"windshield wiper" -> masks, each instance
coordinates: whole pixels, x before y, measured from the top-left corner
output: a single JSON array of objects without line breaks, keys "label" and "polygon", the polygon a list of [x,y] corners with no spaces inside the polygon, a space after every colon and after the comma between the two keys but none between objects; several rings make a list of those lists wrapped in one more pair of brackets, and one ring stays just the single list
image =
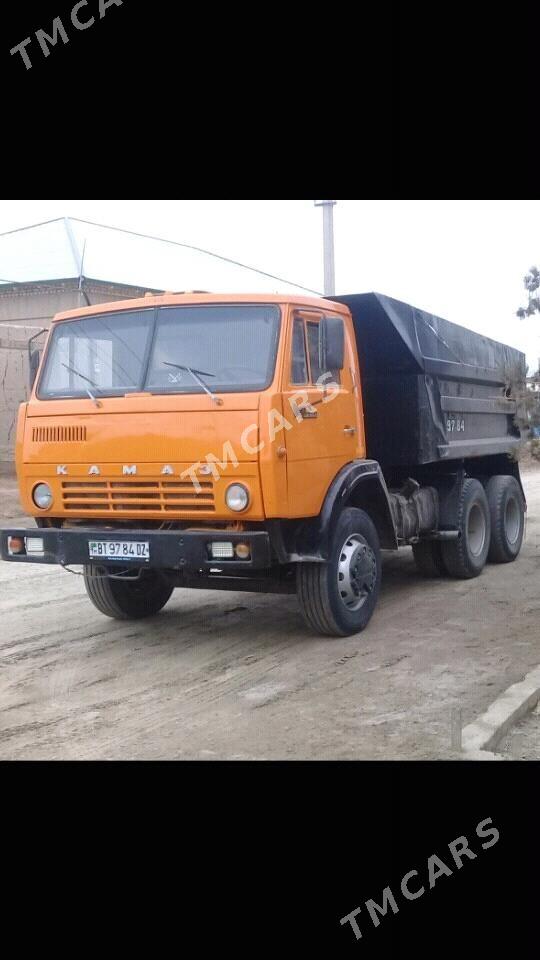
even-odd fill
[{"label": "windshield wiper", "polygon": [[[81,373],[75,368],[69,365],[62,362],[61,365],[70,372],[74,374],[94,387],[99,391],[99,386],[92,380]],[[96,397],[89,388],[85,388],[87,393],[97,408],[100,408],[101,404]]]},{"label": "windshield wiper", "polygon": [[199,385],[212,400],[215,404],[219,406],[223,405],[223,400],[215,395],[201,377],[215,378],[215,375],[201,371],[193,369],[187,366],[163,361],[163,365],[175,368],[179,370],[188,372]]}]

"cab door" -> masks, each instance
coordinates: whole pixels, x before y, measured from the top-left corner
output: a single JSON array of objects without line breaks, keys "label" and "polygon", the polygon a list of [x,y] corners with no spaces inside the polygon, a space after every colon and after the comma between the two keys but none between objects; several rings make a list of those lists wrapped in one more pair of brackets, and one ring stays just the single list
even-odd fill
[{"label": "cab door", "polygon": [[284,415],[290,426],[286,431],[288,502],[288,517],[318,516],[331,482],[343,466],[354,460],[365,456],[363,425],[358,383],[354,372],[357,367],[349,328],[343,318],[335,318],[343,324],[345,347],[343,369],[326,370],[321,323],[325,315],[322,311],[293,310],[290,316],[288,346],[288,363],[285,370],[284,395]]}]

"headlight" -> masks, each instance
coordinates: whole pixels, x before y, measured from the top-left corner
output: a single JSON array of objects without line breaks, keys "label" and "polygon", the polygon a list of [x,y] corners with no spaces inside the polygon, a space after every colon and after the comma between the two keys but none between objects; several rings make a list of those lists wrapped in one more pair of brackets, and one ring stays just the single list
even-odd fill
[{"label": "headlight", "polygon": [[233,484],[227,489],[225,498],[228,508],[235,512],[241,512],[246,510],[250,502],[250,498],[248,490],[242,484]]},{"label": "headlight", "polygon": [[33,499],[35,504],[41,509],[49,509],[53,502],[53,495],[50,488],[47,484],[43,483],[36,486],[33,492]]}]

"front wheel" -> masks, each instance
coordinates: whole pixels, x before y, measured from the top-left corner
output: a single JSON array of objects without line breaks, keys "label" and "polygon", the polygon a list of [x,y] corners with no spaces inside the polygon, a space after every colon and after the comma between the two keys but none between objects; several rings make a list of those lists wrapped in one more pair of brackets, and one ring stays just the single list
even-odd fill
[{"label": "front wheel", "polygon": [[92,566],[86,566],[84,572],[84,580],[87,593],[94,606],[104,615],[117,620],[135,620],[148,618],[158,613],[170,599],[173,589],[164,576],[157,571],[143,570],[140,579],[127,580],[110,578],[107,574],[116,573],[115,568]]},{"label": "front wheel", "polygon": [[298,564],[297,573],[297,595],[304,618],[308,626],[317,633],[329,636],[352,636],[364,630],[371,619],[377,603],[381,584],[382,570],[379,538],[373,522],[365,512],[354,508],[343,510],[333,536],[328,563],[323,564],[309,563]]}]

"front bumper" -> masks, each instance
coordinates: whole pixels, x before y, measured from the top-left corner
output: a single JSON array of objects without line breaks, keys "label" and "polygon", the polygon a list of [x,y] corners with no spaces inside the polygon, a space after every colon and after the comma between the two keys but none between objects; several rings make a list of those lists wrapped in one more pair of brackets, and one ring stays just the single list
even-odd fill
[{"label": "front bumper", "polygon": [[[0,531],[0,556],[5,561],[69,566],[76,565],[114,566],[123,569],[140,567],[178,571],[188,575],[200,573],[207,574],[214,572],[250,575],[253,571],[270,569],[271,563],[270,537],[266,531],[236,533],[215,530],[185,531],[101,531],[97,529],[64,530],[34,528],[30,530],[13,529]],[[150,559],[146,561],[107,560],[89,559],[89,542],[114,542],[118,540],[132,542],[150,542]],[[210,559],[208,547],[212,542],[249,543],[252,557],[247,561]],[[44,554],[11,554],[8,547],[9,538],[27,538],[43,540]]]}]

